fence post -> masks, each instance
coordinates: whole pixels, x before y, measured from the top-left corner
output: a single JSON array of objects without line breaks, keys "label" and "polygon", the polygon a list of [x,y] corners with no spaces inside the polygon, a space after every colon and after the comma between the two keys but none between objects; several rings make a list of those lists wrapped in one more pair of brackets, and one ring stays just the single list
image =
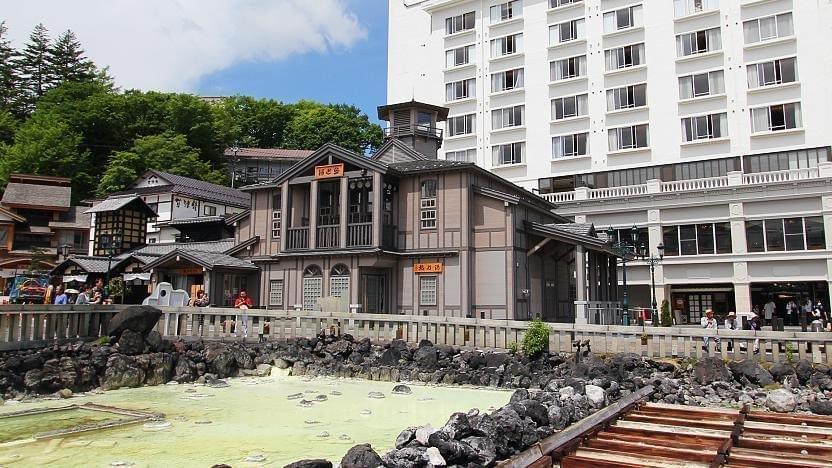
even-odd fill
[{"label": "fence post", "polygon": [[584,325],[588,324],[589,305],[588,301],[574,301],[576,311],[575,322],[573,322],[577,325]]}]

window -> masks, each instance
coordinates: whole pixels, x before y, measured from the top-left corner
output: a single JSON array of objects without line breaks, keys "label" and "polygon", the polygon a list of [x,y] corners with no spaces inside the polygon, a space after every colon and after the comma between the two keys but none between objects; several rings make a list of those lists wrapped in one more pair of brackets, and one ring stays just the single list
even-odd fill
[{"label": "window", "polygon": [[446,84],[446,100],[451,101],[471,98],[476,96],[475,88],[476,80],[472,78]]},{"label": "window", "polygon": [[746,21],[743,24],[744,36],[746,44],[750,44],[782,37],[792,36],[794,32],[792,13],[789,12]]},{"label": "window", "polygon": [[727,136],[727,113],[720,113],[701,116],[681,118],[683,141],[688,142],[699,140],[713,139],[720,138]]},{"label": "window", "polygon": [[437,212],[437,180],[433,179],[426,180],[421,183],[420,198],[420,210],[421,227],[424,229],[431,229],[436,228]]},{"label": "window", "polygon": [[642,18],[642,6],[638,5],[629,7],[603,13],[604,33],[608,33],[641,25],[643,23]]},{"label": "window", "polygon": [[523,105],[516,106],[499,109],[495,109],[491,111],[492,123],[492,129],[498,129],[521,126],[524,124],[524,112],[525,106]]},{"label": "window", "polygon": [[581,2],[584,0],[549,0],[549,7],[552,8],[556,8],[567,5]]},{"label": "window", "polygon": [[639,148],[645,148],[649,145],[648,138],[648,124],[636,125],[610,129],[608,130],[609,150],[614,151]]},{"label": "window", "polygon": [[677,48],[677,53],[678,57],[688,56],[721,50],[721,33],[719,28],[712,28],[712,29],[682,34],[676,36]]},{"label": "window", "polygon": [[521,164],[524,160],[525,144],[521,142],[508,144],[496,145],[492,146],[493,162],[494,166]]},{"label": "window", "polygon": [[585,19],[577,19],[549,26],[549,41],[550,45],[562,43],[584,38],[585,36]]},{"label": "window", "polygon": [[821,162],[825,162],[829,160],[830,152],[829,146],[823,148],[819,148],[771,153],[745,156],[745,163],[744,168],[745,172],[750,173],[766,172],[818,167]]},{"label": "window", "polygon": [[497,92],[506,91],[514,89],[518,89],[523,87],[523,70],[522,68],[516,69],[495,73],[491,75],[492,81],[492,92]]},{"label": "window", "polygon": [[552,120],[560,120],[568,118],[587,115],[588,111],[588,95],[586,94],[553,99],[551,103],[551,114]]},{"label": "window", "polygon": [[559,159],[563,158],[587,155],[588,153],[588,132],[575,134],[559,136],[553,137],[553,159]]},{"label": "window", "polygon": [[802,127],[800,108],[800,103],[790,103],[751,109],[752,129],[752,133],[787,130]]},{"label": "window", "polygon": [[490,7],[490,19],[492,24],[522,16],[522,7],[517,0],[495,5]]},{"label": "window", "polygon": [[419,276],[420,294],[420,305],[427,306],[433,306],[437,305],[437,276]]},{"label": "window", "polygon": [[826,248],[823,221],[823,217],[818,216],[814,217],[756,220],[745,222],[748,252],[769,252],[807,250],[821,250]]},{"label": "window", "polygon": [[348,267],[343,264],[337,264],[330,270],[330,285],[329,294],[330,296],[339,298],[344,297],[349,298],[350,272]]},{"label": "window", "polygon": [[730,223],[724,222],[720,223],[709,223],[674,226],[663,226],[663,243],[665,247],[665,255],[672,256],[683,255],[728,254],[732,252],[731,232]]},{"label": "window", "polygon": [[476,162],[476,149],[467,149],[469,150],[447,151],[445,154],[445,159],[451,161]]},{"label": "window", "polygon": [[467,115],[448,117],[448,136],[455,136],[475,133],[475,114],[469,114]]},{"label": "window", "polygon": [[283,280],[270,280],[269,287],[269,306],[283,306]]},{"label": "window", "polygon": [[644,43],[640,43],[611,49],[605,50],[605,61],[606,71],[610,71],[620,69],[643,65],[645,62]]},{"label": "window", "polygon": [[314,310],[318,305],[318,300],[322,298],[322,272],[319,266],[311,265],[304,270],[303,275],[302,301],[303,310]]},{"label": "window", "polygon": [[633,85],[607,90],[607,110],[612,111],[646,106],[646,84],[640,84],[638,85]]},{"label": "window", "polygon": [[472,63],[471,58],[475,56],[475,45],[469,45],[445,51],[446,53],[446,68],[451,68],[465,65]]},{"label": "window", "polygon": [[585,55],[573,57],[550,62],[550,80],[553,82],[577,77],[586,76],[587,68]]},{"label": "window", "polygon": [[475,12],[468,12],[457,16],[446,18],[445,23],[446,34],[450,35],[455,33],[473,29],[475,26]]},{"label": "window", "polygon": [[748,65],[747,70],[748,88],[752,89],[797,81],[796,57],[780,59],[771,61]]},{"label": "window", "polygon": [[719,8],[719,0],[674,0],[674,5],[675,17],[682,17],[705,11],[715,10]]},{"label": "window", "polygon": [[521,33],[498,38],[491,40],[491,57],[494,58],[514,54],[523,51],[523,35]]},{"label": "window", "polygon": [[697,97],[722,94],[725,92],[724,77],[724,72],[721,70],[679,77],[679,99],[691,99]]},{"label": "window", "polygon": [[279,192],[277,192],[272,195],[272,204],[271,227],[271,232],[272,238],[279,238],[280,234],[282,214],[282,194]]}]

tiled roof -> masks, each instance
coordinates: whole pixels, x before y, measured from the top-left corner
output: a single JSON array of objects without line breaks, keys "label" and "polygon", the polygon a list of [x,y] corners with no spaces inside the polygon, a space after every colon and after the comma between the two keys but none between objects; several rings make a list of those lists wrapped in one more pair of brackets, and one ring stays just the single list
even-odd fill
[{"label": "tiled roof", "polygon": [[49,223],[49,227],[57,229],[90,229],[90,215],[85,212],[89,209],[89,207],[83,206],[74,206],[64,215],[63,215],[59,221],[52,221]]},{"label": "tiled roof", "polygon": [[[279,159],[300,160],[312,154],[315,150],[301,150],[293,149],[271,148],[238,148],[236,154],[236,158],[264,159]],[[230,148],[225,150],[224,155],[227,157],[235,157],[235,152]]]},{"label": "tiled roof", "polygon": [[215,267],[226,267],[242,269],[250,269],[255,270],[259,268],[249,261],[241,259],[221,253],[192,250],[184,251],[184,254],[202,263],[206,266]]},{"label": "tiled roof", "polygon": [[170,182],[174,186],[160,186],[161,190],[169,189],[176,193],[179,193],[201,199],[212,201],[223,204],[247,208],[250,206],[250,198],[249,194],[233,188],[173,174],[157,171],[150,171],[156,173],[160,177]]},{"label": "tiled roof", "polygon": [[144,255],[155,255],[159,256],[164,255],[176,249],[185,250],[195,250],[221,253],[232,248],[235,244],[234,238],[222,239],[224,240],[201,242],[179,243],[164,243],[148,244],[132,251],[131,254]]},{"label": "tiled roof", "polygon": [[557,224],[553,224],[547,225],[559,230],[569,232],[580,235],[587,236],[592,236],[593,230],[593,225],[588,223],[559,223]]},{"label": "tiled roof", "polygon": [[80,256],[72,256],[66,261],[74,263],[84,270],[89,273],[106,273],[109,265],[114,269],[123,259],[115,257],[113,258],[112,263],[110,263],[108,257]]},{"label": "tiled roof", "polygon": [[132,194],[112,195],[99,203],[84,211],[85,214],[116,211],[136,200],[140,199],[137,195],[130,193]]},{"label": "tiled roof", "polygon": [[215,216],[204,216],[178,219],[159,222],[155,224],[157,227],[164,226],[191,225],[197,224],[220,223],[225,223],[226,217],[224,216],[217,215]]},{"label": "tiled roof", "polygon": [[6,187],[2,199],[2,203],[9,206],[18,205],[22,205],[38,207],[52,207],[69,208],[71,203],[71,187],[65,186],[45,185],[11,182]]},{"label": "tiled roof", "polygon": [[402,173],[429,171],[463,167],[474,166],[473,163],[465,161],[455,161],[432,159],[428,159],[424,160],[389,164],[390,168]]}]

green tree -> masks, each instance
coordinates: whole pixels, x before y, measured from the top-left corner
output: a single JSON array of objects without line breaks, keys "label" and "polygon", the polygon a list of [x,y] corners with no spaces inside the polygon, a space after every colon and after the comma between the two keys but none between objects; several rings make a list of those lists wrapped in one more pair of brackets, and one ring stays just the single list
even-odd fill
[{"label": "green tree", "polygon": [[334,143],[346,149],[363,154],[371,152],[381,146],[383,136],[381,127],[370,122],[368,117],[360,111],[357,107],[349,105],[325,105],[310,101],[301,101],[296,104],[295,114],[286,129],[285,142],[288,147],[298,149],[316,149],[326,143]]},{"label": "green tree", "polygon": [[50,49],[47,58],[49,64],[52,77],[57,83],[66,82],[77,82],[92,81],[96,76],[96,72],[95,65],[85,56],[81,44],[75,35],[70,29],[61,34]]},{"label": "green tree", "polygon": [[41,23],[35,27],[18,59],[18,69],[23,81],[23,88],[25,92],[28,108],[33,108],[37,100],[54,85],[55,81],[49,59],[51,51],[51,41],[46,27]]},{"label": "green tree", "polygon": [[18,125],[17,120],[7,111],[0,109],[0,144],[12,144]]},{"label": "green tree", "polygon": [[225,99],[211,107],[214,113],[214,124],[218,142],[223,150],[236,144],[245,147],[262,147],[267,148],[284,146],[284,135],[288,124],[294,115],[295,106],[270,99],[257,99],[247,96],[234,96]]},{"label": "green tree", "polygon": [[19,104],[20,94],[20,80],[17,71],[17,65],[18,55],[7,36],[7,29],[4,22],[0,22],[0,111],[4,110],[17,113]]},{"label": "green tree", "polygon": [[170,132],[166,132],[159,135],[155,135],[139,138],[130,150],[115,152],[111,158],[98,186],[98,193],[102,195],[124,189],[148,169],[152,169],[221,184],[226,182],[225,176],[222,171],[212,169],[209,163],[200,159],[199,152],[187,144],[186,136]]}]

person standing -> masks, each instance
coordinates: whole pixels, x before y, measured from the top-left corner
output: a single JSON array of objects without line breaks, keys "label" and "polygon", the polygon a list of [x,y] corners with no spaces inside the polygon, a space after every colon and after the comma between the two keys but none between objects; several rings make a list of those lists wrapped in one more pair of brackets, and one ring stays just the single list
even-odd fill
[{"label": "person standing", "polygon": [[[245,290],[241,290],[238,296],[235,300],[234,307],[240,309],[247,310],[253,307],[253,302]],[[243,342],[247,337],[247,332],[248,318],[247,313],[243,312],[241,320],[242,320],[243,332]]]},{"label": "person standing", "polygon": [[798,307],[796,303],[793,298],[789,300],[786,306],[786,319],[785,321],[787,325],[793,325],[796,323],[796,319]]},{"label": "person standing", "polygon": [[[751,330],[757,332],[761,331],[762,327],[759,315],[755,314],[752,314],[752,317],[749,323]],[[755,338],[754,345],[754,349],[753,351],[756,355],[759,351],[759,338]]]},{"label": "person standing", "polygon": [[817,309],[820,313],[821,318],[823,326],[823,330],[827,328],[827,324],[831,321],[827,311],[824,306],[821,300],[819,298],[816,302],[815,309]]},{"label": "person standing", "polygon": [[62,285],[55,286],[55,294],[54,305],[68,305],[68,297],[64,291]]},{"label": "person standing", "polygon": [[[731,311],[726,318],[724,322],[724,328],[727,330],[739,330],[739,325],[737,321],[735,312]],[[733,340],[728,340],[727,347],[728,351],[733,351]]]},{"label": "person standing", "polygon": [[91,300],[90,295],[90,288],[88,285],[84,285],[81,287],[81,291],[78,295],[75,302],[76,305],[89,305]]},{"label": "person standing", "polygon": [[[702,327],[706,329],[706,330],[710,329],[714,330],[714,340],[716,343],[716,351],[719,352],[721,351],[721,347],[720,338],[716,333],[718,329],[718,323],[714,316],[714,311],[711,309],[706,309],[706,316],[702,318],[700,322]],[[709,339],[710,337],[707,332],[703,337],[703,343],[706,351],[709,351]]]},{"label": "person standing", "polygon": [[764,325],[773,325],[772,320],[776,313],[776,305],[773,299],[774,298],[770,298],[768,302],[764,306],[765,321]]}]

